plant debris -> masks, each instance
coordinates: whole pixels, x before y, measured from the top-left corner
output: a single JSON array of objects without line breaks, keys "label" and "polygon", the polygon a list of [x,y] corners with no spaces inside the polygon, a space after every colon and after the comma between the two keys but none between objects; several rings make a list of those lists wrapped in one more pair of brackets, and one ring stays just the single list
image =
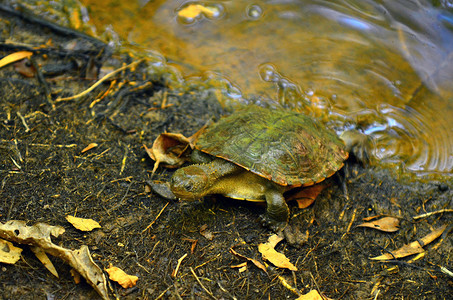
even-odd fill
[{"label": "plant debris", "polygon": [[279,236],[275,234],[270,236],[267,243],[261,244],[258,245],[258,251],[263,255],[263,259],[267,260],[277,267],[282,268],[286,268],[292,271],[296,271],[298,270],[289,260],[283,253],[277,252],[274,248],[279,242],[283,240],[283,238]]},{"label": "plant debris", "polygon": [[386,232],[395,232],[399,230],[399,225],[400,221],[398,218],[392,217],[385,217],[380,219],[368,222],[367,222],[357,225],[357,227],[366,227]]},{"label": "plant debris", "polygon": [[91,231],[96,228],[101,228],[101,225],[97,222],[91,219],[81,218],[68,215],[67,217],[66,215],[66,220],[70,223],[77,229],[83,231]]},{"label": "plant debris", "polygon": [[[266,268],[262,263],[257,260],[247,257],[237,252],[232,248],[229,249],[230,253],[231,253],[236,256],[251,262],[257,267],[262,270],[267,274],[267,272]],[[240,265],[240,267],[243,267],[243,265]],[[236,265],[235,267],[237,267]]]},{"label": "plant debris", "polygon": [[48,225],[43,223],[38,223],[32,226],[27,226],[24,221],[15,220],[11,220],[5,223],[0,223],[0,237],[7,240],[22,244],[25,244],[40,248],[47,253],[60,258],[66,262],[85,278],[90,285],[94,288],[103,299],[108,299],[108,295],[105,276],[100,268],[93,261],[87,246],[83,245],[77,250],[70,250],[54,244],[51,240],[51,236],[57,237],[66,231],[61,227]]},{"label": "plant debris", "polygon": [[295,300],[332,300],[332,299],[320,294],[317,290],[312,290],[306,294],[302,295]]},{"label": "plant debris", "polygon": [[109,275],[109,279],[115,281],[125,289],[133,287],[137,284],[138,277],[133,275],[129,275],[119,268],[114,266],[111,266],[105,270]]},{"label": "plant debris", "polygon": [[447,225],[444,225],[434,230],[422,238],[410,243],[405,245],[398,249],[384,254],[370,259],[375,260],[388,260],[392,259],[401,258],[415,254],[424,252],[423,247],[427,245],[442,235],[442,234],[447,227]]},{"label": "plant debris", "polygon": [[22,249],[14,246],[11,242],[1,239],[0,240],[0,262],[10,264],[15,264],[20,258],[20,254],[21,256]]}]

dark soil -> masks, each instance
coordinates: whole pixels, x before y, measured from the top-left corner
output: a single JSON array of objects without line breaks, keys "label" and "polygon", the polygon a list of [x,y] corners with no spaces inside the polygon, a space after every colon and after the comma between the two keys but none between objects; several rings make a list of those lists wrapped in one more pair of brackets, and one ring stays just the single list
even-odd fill
[{"label": "dark soil", "polygon": [[[247,261],[230,253],[230,248],[245,256],[262,261],[257,245],[266,241],[272,232],[260,225],[259,218],[265,208],[248,202],[210,197],[194,204],[169,201],[147,190],[146,182],[157,179],[167,181],[173,170],[160,168],[152,179],[153,162],[146,154],[142,144],[150,146],[159,133],[166,131],[190,135],[210,120],[227,113],[219,103],[214,89],[202,83],[182,83],[164,67],[146,60],[132,71],[128,69],[107,80],[87,96],[63,102],[56,99],[80,93],[97,81],[92,79],[132,61],[127,54],[114,56],[102,42],[0,7],[1,57],[22,50],[33,51],[32,61],[23,66],[34,77],[24,77],[17,66],[10,65],[0,70],[0,221],[25,220],[30,225],[39,222],[65,227],[66,232],[53,242],[72,250],[87,244],[96,263],[103,269],[111,264],[139,277],[136,287],[125,290],[112,281],[110,285],[111,296],[129,299],[297,299],[297,294],[317,289],[332,299],[450,299],[453,292],[453,278],[440,270],[441,266],[453,271],[453,250],[451,230],[451,212],[414,220],[412,216],[452,207],[453,184],[451,178],[440,181],[401,183],[389,171],[348,162],[345,168],[333,177],[312,206],[302,210],[291,204],[292,216],[291,225],[309,238],[302,246],[294,246],[283,240],[277,247],[299,270],[294,272],[267,265],[267,274],[249,262],[244,272],[231,267]],[[0,264],[0,299],[95,299],[99,297],[85,281],[75,284],[70,273],[70,267],[57,258],[52,258],[60,277],[52,276],[25,246],[16,244],[25,249],[16,265]],[[425,247],[425,255],[416,261],[404,258],[384,263],[368,259],[417,240],[444,224],[449,226],[441,237]],[[395,234],[355,227],[367,216],[388,215],[401,217],[401,228]],[[64,218],[68,215],[96,219],[103,227],[87,233],[74,229]],[[172,276],[179,259],[186,254],[176,277]],[[98,143],[97,147],[82,153],[89,143]]]}]

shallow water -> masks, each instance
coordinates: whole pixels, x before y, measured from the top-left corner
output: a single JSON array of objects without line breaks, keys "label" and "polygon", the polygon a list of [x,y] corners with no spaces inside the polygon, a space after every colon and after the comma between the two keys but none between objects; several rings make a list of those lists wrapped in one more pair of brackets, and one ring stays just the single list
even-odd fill
[{"label": "shallow water", "polygon": [[[453,14],[449,12],[449,1],[443,1],[445,7],[435,8],[427,1],[371,1],[361,0],[339,1],[297,1],[293,0],[247,1],[217,1],[195,2],[169,0],[165,1],[141,1],[123,3],[114,0],[104,1],[82,0],[89,9],[89,16],[101,35],[109,25],[123,40],[161,53],[180,68],[185,76],[201,75],[226,82],[223,96],[241,101],[249,97],[273,104],[277,103],[322,118],[338,130],[357,126],[375,140],[374,156],[382,163],[394,163],[395,167],[421,174],[432,173],[453,174]],[[204,9],[197,17],[184,17],[180,12],[193,4],[200,4]]]}]

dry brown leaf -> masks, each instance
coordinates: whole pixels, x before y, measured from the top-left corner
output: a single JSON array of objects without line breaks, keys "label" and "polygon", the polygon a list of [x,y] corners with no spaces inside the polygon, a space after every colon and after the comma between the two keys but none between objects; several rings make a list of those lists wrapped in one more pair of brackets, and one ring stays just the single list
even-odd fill
[{"label": "dry brown leaf", "polygon": [[423,247],[431,242],[440,236],[447,227],[447,225],[444,225],[434,230],[430,233],[424,237],[418,240],[405,245],[398,249],[393,251],[390,253],[386,253],[382,255],[375,257],[369,259],[376,260],[388,260],[392,259],[405,257],[411,255],[424,252]]},{"label": "dry brown leaf", "polygon": [[295,300],[332,300],[332,299],[325,296],[321,296],[317,290],[312,290],[306,294],[300,296]]},{"label": "dry brown leaf", "polygon": [[1,68],[11,63],[22,60],[22,59],[31,57],[33,54],[33,52],[27,51],[19,51],[6,56],[0,60],[0,68]]},{"label": "dry brown leaf", "polygon": [[400,221],[398,218],[392,217],[385,217],[380,219],[368,222],[364,222],[364,223],[357,225],[357,227],[366,227],[375,229],[386,232],[395,232],[399,230],[399,225]]},{"label": "dry brown leaf", "polygon": [[229,252],[236,256],[247,260],[251,262],[257,267],[262,270],[266,273],[267,273],[267,271],[264,265],[260,262],[254,259],[250,258],[238,253],[232,248],[230,248]]},{"label": "dry brown leaf", "polygon": [[32,246],[30,248],[35,255],[46,268],[47,269],[56,277],[59,278],[58,272],[56,270],[53,264],[43,249],[38,247]]},{"label": "dry brown leaf", "polygon": [[205,224],[201,226],[199,231],[201,235],[207,239],[208,240],[213,240],[214,236],[214,235],[211,231],[207,229],[207,224]]},{"label": "dry brown leaf", "polygon": [[14,264],[20,259],[20,254],[21,256],[22,249],[14,246],[11,242],[1,239],[0,240],[0,261],[1,263]]},{"label": "dry brown leaf", "polygon": [[25,77],[30,78],[35,77],[37,72],[36,73],[36,69],[32,63],[31,65],[28,59],[24,59],[19,61],[18,61],[13,64],[14,68],[15,71]]},{"label": "dry brown leaf", "polygon": [[96,143],[91,143],[85,147],[81,152],[82,153],[84,153],[98,146],[98,144]]},{"label": "dry brown leaf", "polygon": [[133,287],[135,286],[138,279],[138,277],[137,276],[129,275],[119,268],[118,267],[110,266],[106,271],[109,275],[110,280],[116,281],[119,284],[124,288],[128,288]]},{"label": "dry brown leaf", "polygon": [[57,237],[65,232],[64,228],[57,226],[53,226],[42,223],[38,223],[32,226],[27,226],[24,221],[16,220],[11,220],[5,223],[0,223],[0,237],[15,242],[34,246],[42,248],[45,252],[63,260],[83,276],[86,280],[98,293],[104,299],[109,299],[107,290],[106,279],[101,269],[96,265],[92,259],[87,245],[82,245],[80,249],[75,250],[71,250],[58,246],[51,241],[51,236]]},{"label": "dry brown leaf", "polygon": [[96,228],[101,228],[100,224],[97,222],[91,219],[87,219],[83,218],[75,217],[68,215],[67,217],[66,215],[66,220],[70,223],[77,229],[83,231],[91,231]]},{"label": "dry brown leaf", "polygon": [[298,204],[298,208],[302,209],[306,208],[312,204],[316,199],[320,193],[326,186],[326,185],[321,184],[317,184],[312,186],[300,189],[296,189],[297,191],[292,193],[287,198],[286,196],[286,201],[289,201],[296,200]]},{"label": "dry brown leaf", "polygon": [[211,18],[217,13],[217,9],[215,8],[206,7],[202,5],[198,4],[191,4],[189,5],[178,12],[178,16],[184,18],[193,19],[197,17],[202,13]]},{"label": "dry brown leaf", "polygon": [[152,172],[154,173],[158,167],[162,162],[166,167],[175,168],[181,166],[187,159],[183,154],[184,152],[191,144],[190,140],[181,134],[167,133],[161,133],[156,139],[153,144],[152,148],[148,148],[144,145],[145,150],[151,159],[155,160],[155,164]]},{"label": "dry brown leaf", "polygon": [[279,236],[275,234],[270,236],[267,243],[261,244],[258,245],[258,250],[263,255],[263,259],[267,260],[277,267],[282,268],[286,268],[293,271],[297,271],[297,269],[289,260],[283,253],[277,252],[274,248],[283,238]]}]

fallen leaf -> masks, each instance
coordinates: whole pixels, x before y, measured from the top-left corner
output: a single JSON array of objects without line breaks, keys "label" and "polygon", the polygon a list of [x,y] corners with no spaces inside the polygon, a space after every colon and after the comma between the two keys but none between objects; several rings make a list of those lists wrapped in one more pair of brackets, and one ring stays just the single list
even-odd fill
[{"label": "fallen leaf", "polygon": [[267,271],[264,265],[260,262],[254,259],[250,258],[247,257],[237,252],[232,248],[230,248],[229,252],[236,256],[247,260],[251,262],[257,267],[262,270],[266,273],[267,273]]},{"label": "fallen leaf", "polygon": [[288,195],[285,194],[285,197],[286,201],[291,201],[296,200],[298,205],[298,208],[302,209],[306,208],[312,204],[316,199],[320,193],[327,185],[321,184],[317,184],[315,185],[298,189],[294,189],[290,191]]},{"label": "fallen leaf", "polygon": [[32,226],[27,226],[25,222],[20,220],[11,220],[4,223],[0,223],[0,237],[15,242],[34,246],[42,248],[45,252],[63,260],[67,263],[86,279],[86,280],[97,292],[103,299],[109,299],[107,289],[107,283],[103,272],[94,262],[91,257],[88,247],[83,244],[80,249],[75,250],[71,250],[58,246],[51,241],[51,236],[57,237],[65,232],[64,228],[57,226],[53,226],[43,223],[38,223]]},{"label": "fallen leaf", "polygon": [[47,269],[56,277],[59,278],[58,272],[56,270],[53,264],[43,249],[35,246],[31,246],[30,248],[35,255],[46,268]]},{"label": "fallen leaf", "polygon": [[202,13],[211,18],[218,13],[218,9],[214,7],[206,7],[202,5],[198,4],[190,4],[178,12],[178,16],[190,19],[193,19],[197,17]]},{"label": "fallen leaf", "polygon": [[302,295],[295,300],[332,300],[332,299],[325,296],[321,296],[317,290],[312,290],[306,294]]},{"label": "fallen leaf", "polygon": [[67,217],[66,215],[66,220],[70,223],[77,229],[83,231],[90,231],[96,228],[101,228],[100,224],[92,219],[88,219],[76,217],[69,215]]},{"label": "fallen leaf", "polygon": [[201,226],[199,231],[202,236],[204,237],[208,240],[212,240],[214,237],[213,233],[209,230],[207,229],[207,225],[205,224],[202,226]]},{"label": "fallen leaf", "polygon": [[392,217],[385,217],[380,219],[368,222],[364,222],[364,223],[357,225],[357,227],[366,227],[375,229],[386,232],[395,232],[399,230],[399,225],[400,221],[398,218]]},{"label": "fallen leaf", "polygon": [[423,247],[431,242],[440,236],[447,227],[447,225],[444,225],[436,229],[431,232],[424,237],[418,240],[405,245],[400,248],[389,253],[388,253],[375,257],[369,259],[376,260],[388,260],[392,259],[405,257],[411,255],[424,252]]},{"label": "fallen leaf", "polygon": [[124,288],[129,288],[135,286],[138,279],[138,277],[137,276],[129,275],[119,268],[117,267],[112,266],[105,270],[109,274],[109,278],[114,281],[121,285]]},{"label": "fallen leaf", "polygon": [[275,234],[270,236],[267,243],[261,244],[258,245],[258,250],[263,255],[263,259],[267,260],[276,266],[280,268],[286,268],[293,271],[297,271],[297,269],[289,260],[283,253],[277,252],[274,248],[283,238],[279,237],[279,236]]},{"label": "fallen leaf", "polygon": [[19,61],[18,61],[13,64],[14,68],[15,71],[25,77],[30,78],[36,76],[36,70],[33,64],[32,65],[28,59],[23,59]]},{"label": "fallen leaf", "polygon": [[165,166],[170,168],[174,168],[178,167],[187,161],[187,157],[183,155],[185,151],[191,144],[190,140],[181,134],[167,133],[161,133],[156,139],[153,143],[152,148],[148,148],[144,145],[145,150],[152,160],[156,160],[152,172],[154,173],[157,169],[160,164],[164,164]]},{"label": "fallen leaf", "polygon": [[91,143],[85,147],[81,152],[82,153],[84,153],[98,146],[98,144],[96,143]]},{"label": "fallen leaf", "polygon": [[22,60],[22,59],[31,57],[33,54],[33,52],[27,51],[19,51],[17,52],[16,52],[6,56],[0,60],[0,68],[1,68],[11,63]]},{"label": "fallen leaf", "polygon": [[14,246],[11,242],[1,239],[0,240],[0,261],[1,263],[14,264],[20,259],[20,254],[21,256],[22,249]]}]

